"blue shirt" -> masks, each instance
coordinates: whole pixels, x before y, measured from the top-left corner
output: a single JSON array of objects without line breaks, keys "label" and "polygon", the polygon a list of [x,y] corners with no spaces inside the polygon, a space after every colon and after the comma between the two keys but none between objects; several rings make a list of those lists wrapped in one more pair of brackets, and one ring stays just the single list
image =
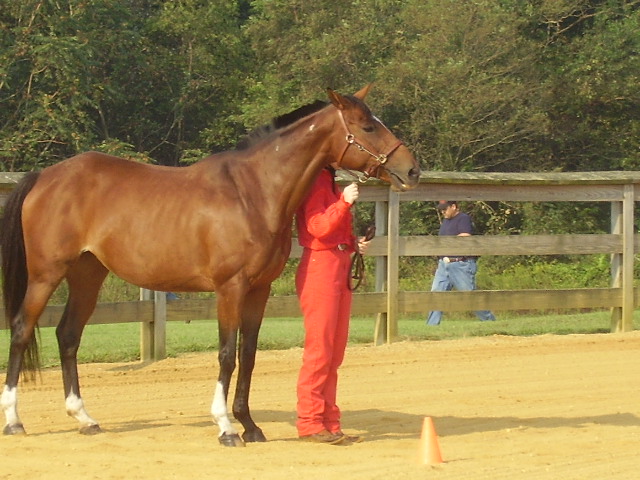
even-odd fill
[{"label": "blue shirt", "polygon": [[[439,230],[439,236],[456,236],[463,233],[473,234],[473,224],[471,218],[467,213],[459,212],[457,215],[449,219],[444,218]],[[478,257],[466,256],[468,257],[462,257],[468,260],[474,260]]]},{"label": "blue shirt", "polygon": [[473,234],[473,226],[471,218],[467,213],[460,212],[452,218],[443,220],[439,230],[439,236],[455,236],[464,233]]}]

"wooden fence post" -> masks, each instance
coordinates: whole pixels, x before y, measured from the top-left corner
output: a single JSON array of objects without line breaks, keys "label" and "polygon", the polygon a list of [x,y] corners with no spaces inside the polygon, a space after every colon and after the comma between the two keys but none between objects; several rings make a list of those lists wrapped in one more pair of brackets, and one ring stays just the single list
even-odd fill
[{"label": "wooden fence post", "polygon": [[[613,201],[610,205],[610,234],[622,234],[622,202]],[[612,253],[610,257],[611,287],[614,288],[620,288],[622,281],[621,259],[622,255],[621,253]],[[611,307],[611,318],[610,327],[611,331],[618,331],[621,324],[622,314],[622,307]]]},{"label": "wooden fence post", "polygon": [[398,330],[399,300],[399,281],[398,277],[399,271],[399,216],[400,194],[389,189],[388,216],[388,235],[387,258],[388,271],[387,274],[387,343],[391,343],[397,336]]},{"label": "wooden fence post", "polygon": [[622,206],[622,221],[623,251],[621,265],[621,269],[622,305],[620,318],[614,331],[619,332],[625,332],[633,330],[634,293],[633,284],[633,276],[635,255],[634,254],[634,232],[635,228],[634,223],[634,185],[630,184],[625,184]]},{"label": "wooden fence post", "polygon": [[[388,235],[388,203],[384,201],[376,201],[375,206],[375,216],[376,234],[380,236]],[[375,292],[381,292],[386,291],[388,264],[388,256],[376,256],[375,279]],[[374,344],[378,346],[386,343],[389,337],[387,324],[388,320],[388,316],[386,312],[377,312],[374,333]]]},{"label": "wooden fence post", "polygon": [[623,211],[623,217],[625,225],[623,244],[624,255],[623,262],[623,276],[624,286],[623,294],[622,331],[628,332],[633,330],[633,316],[635,305],[634,290],[635,238],[635,222],[634,218],[635,202],[635,185],[626,183],[625,188]]},{"label": "wooden fence post", "polygon": [[154,291],[154,322],[155,326],[154,331],[154,360],[166,359],[166,325],[167,319],[166,292],[160,291]]},{"label": "wooden fence post", "polygon": [[153,318],[148,321],[141,321],[140,349],[142,361],[156,361],[166,358],[166,322],[167,318],[166,297],[166,292],[153,291],[145,289],[140,289],[140,300],[149,301],[153,298]]},{"label": "wooden fence post", "polygon": [[611,202],[611,234],[622,235],[622,253],[611,255],[611,272],[612,280],[611,284],[613,288],[622,288],[622,303],[620,307],[611,308],[611,332],[624,332],[633,330],[634,292],[633,284],[634,256],[634,238],[635,234],[634,213],[635,192],[633,183],[624,185],[622,202]]},{"label": "wooden fence post", "polygon": [[[154,330],[155,324],[152,317],[148,320],[144,319],[140,322],[140,350],[141,360],[146,362],[153,361],[154,343],[154,337],[155,339]],[[152,296],[152,291],[150,290],[141,288],[139,297],[140,301],[150,301]]]}]

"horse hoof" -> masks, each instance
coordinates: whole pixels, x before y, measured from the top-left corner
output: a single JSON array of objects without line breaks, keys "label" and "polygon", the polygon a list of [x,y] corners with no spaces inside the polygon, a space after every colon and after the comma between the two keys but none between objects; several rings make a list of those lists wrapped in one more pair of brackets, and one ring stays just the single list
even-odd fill
[{"label": "horse hoof", "polygon": [[230,447],[245,447],[245,443],[243,441],[237,433],[231,434],[226,434],[219,436],[219,441],[223,446]]},{"label": "horse hoof", "polygon": [[19,423],[18,424],[8,425],[5,426],[3,430],[3,434],[6,435],[26,435],[26,432],[23,426],[23,424]]},{"label": "horse hoof", "polygon": [[102,431],[102,430],[98,424],[91,424],[93,425],[88,425],[80,427],[79,433],[83,435],[95,435],[103,432]]},{"label": "horse hoof", "polygon": [[257,428],[257,429],[251,432],[245,431],[242,437],[245,442],[266,442],[267,440],[263,433],[261,429]]}]

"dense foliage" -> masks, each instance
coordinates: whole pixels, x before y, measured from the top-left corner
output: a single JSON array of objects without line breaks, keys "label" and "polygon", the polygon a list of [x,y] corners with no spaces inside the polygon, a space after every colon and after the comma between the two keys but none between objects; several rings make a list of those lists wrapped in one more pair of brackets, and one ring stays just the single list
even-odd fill
[{"label": "dense foliage", "polygon": [[[81,151],[95,149],[163,165],[186,165],[212,152],[231,148],[243,133],[280,114],[323,96],[327,85],[349,94],[372,80],[376,86],[369,100],[374,110],[413,150],[426,170],[475,171],[570,171],[638,169],[640,162],[640,0],[214,0],[0,0],[0,171],[38,170]],[[482,232],[541,229],[539,207],[527,217],[526,207],[488,204],[475,206]],[[404,228],[432,231],[432,225],[423,223],[425,205],[414,205]],[[606,218],[593,210],[590,223],[606,225]]]}]

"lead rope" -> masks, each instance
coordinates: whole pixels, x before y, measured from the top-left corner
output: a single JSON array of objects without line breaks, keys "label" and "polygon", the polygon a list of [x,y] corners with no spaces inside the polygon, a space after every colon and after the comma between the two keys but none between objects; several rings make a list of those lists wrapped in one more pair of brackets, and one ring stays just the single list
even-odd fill
[{"label": "lead rope", "polygon": [[[349,290],[354,291],[364,282],[366,283],[365,274],[365,268],[363,256],[359,251],[357,244],[356,245],[356,251],[352,258],[347,281],[347,286]],[[365,241],[369,241],[374,238],[376,229],[375,225],[372,225],[367,228],[364,238]],[[355,281],[355,285],[351,284],[354,279]]]}]

